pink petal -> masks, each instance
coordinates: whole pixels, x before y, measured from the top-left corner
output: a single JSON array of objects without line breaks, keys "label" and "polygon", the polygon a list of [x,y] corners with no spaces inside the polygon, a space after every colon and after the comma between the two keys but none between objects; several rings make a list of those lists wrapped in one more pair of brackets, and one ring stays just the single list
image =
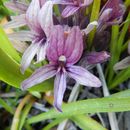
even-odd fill
[{"label": "pink petal", "polygon": [[30,31],[21,31],[19,32],[8,34],[8,37],[13,40],[13,39],[23,41],[32,41],[32,40],[34,36]]},{"label": "pink petal", "polygon": [[42,45],[39,47],[39,51],[37,53],[37,62],[40,62],[45,59],[46,55],[47,43],[44,43],[44,45]]},{"label": "pink petal", "polygon": [[45,66],[44,66],[38,69],[27,79],[22,82],[21,87],[23,90],[27,89],[35,85],[45,81],[46,80],[53,77],[56,73],[58,71],[56,71],[54,66],[52,65],[47,65]]},{"label": "pink petal", "polygon": [[82,54],[83,50],[83,39],[82,34],[79,28],[80,27],[75,27],[77,26],[73,27],[67,38],[66,43],[65,41],[64,54],[67,58],[67,63],[70,64],[75,64],[80,58]]},{"label": "pink petal", "polygon": [[63,54],[64,44],[64,31],[62,26],[58,25],[54,27],[52,31],[50,42],[48,46],[47,52],[47,56],[49,60],[49,61],[53,62],[57,62],[59,57],[59,56]]},{"label": "pink petal", "polygon": [[32,60],[36,54],[39,48],[39,44],[35,43],[32,43],[26,50],[23,55],[22,57],[21,66],[21,72],[24,73],[24,72],[29,66]]},{"label": "pink petal", "polygon": [[68,75],[72,78],[76,80],[79,84],[90,87],[100,87],[101,85],[101,81],[95,76],[85,69],[81,67],[77,66],[70,66],[68,69]]},{"label": "pink petal", "polygon": [[61,107],[63,99],[64,94],[66,89],[66,74],[64,73],[60,73],[60,72],[56,74],[56,76],[54,86],[54,106],[58,111],[62,112]]},{"label": "pink petal", "polygon": [[38,18],[39,21],[41,26],[45,33],[48,38],[50,34],[53,26],[53,2],[51,1],[47,1],[42,7],[39,13]]},{"label": "pink petal", "polygon": [[72,15],[78,10],[80,9],[80,7],[71,5],[69,5],[63,10],[62,15],[64,18],[68,17]]},{"label": "pink petal", "polygon": [[88,5],[92,4],[93,0],[84,0],[84,1],[83,5],[86,6],[90,6]]},{"label": "pink petal", "polygon": [[4,28],[14,28],[21,27],[27,24],[25,16],[25,14],[21,14],[21,15],[14,17],[13,18],[11,21],[4,25]]},{"label": "pink petal", "polygon": [[39,26],[38,18],[38,14],[40,10],[40,4],[39,0],[32,0],[30,4],[26,13],[26,17],[28,22],[28,26],[29,24],[30,28],[32,28],[32,29],[37,31],[37,27],[38,29],[40,25]]},{"label": "pink petal", "polygon": [[29,6],[24,3],[22,3],[17,1],[15,2],[5,2],[4,5],[10,9],[14,11],[16,11],[20,13],[25,13],[28,7]]}]

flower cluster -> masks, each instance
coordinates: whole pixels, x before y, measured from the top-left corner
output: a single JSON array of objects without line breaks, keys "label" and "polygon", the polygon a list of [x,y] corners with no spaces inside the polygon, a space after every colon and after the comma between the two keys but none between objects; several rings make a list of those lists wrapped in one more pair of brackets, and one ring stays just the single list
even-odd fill
[{"label": "flower cluster", "polygon": [[[25,51],[22,57],[21,66],[21,72],[23,73],[30,65],[32,60],[39,62],[45,60],[49,63],[45,65],[35,70],[35,71],[29,78],[22,82],[21,87],[24,90],[42,82],[50,78],[55,77],[54,82],[54,106],[57,110],[62,111],[61,108],[63,97],[67,86],[66,77],[73,78],[77,82],[82,85],[90,87],[100,87],[101,83],[99,79],[87,70],[80,65],[79,62],[82,58],[83,52],[86,50],[84,38],[86,38],[88,33],[97,25],[97,31],[102,30],[109,25],[116,24],[120,23],[124,13],[124,7],[121,2],[121,0],[109,0],[102,9],[99,17],[98,21],[93,21],[92,23],[88,23],[89,19],[85,12],[86,8],[93,3],[93,0],[47,0],[49,1],[43,0],[32,0],[30,4],[24,3],[14,0],[11,2],[4,3],[6,6],[11,9],[18,12],[20,14],[17,16],[13,16],[11,21],[4,25],[5,28],[15,28],[20,27],[26,25],[29,29],[19,31],[9,35],[9,37],[18,39],[21,41],[27,41],[31,43],[29,47]],[[85,60],[86,64],[93,64],[102,63],[110,57],[108,53],[104,51],[100,52],[92,52],[87,54]],[[53,9],[55,5],[59,10],[60,14],[58,17]]]}]

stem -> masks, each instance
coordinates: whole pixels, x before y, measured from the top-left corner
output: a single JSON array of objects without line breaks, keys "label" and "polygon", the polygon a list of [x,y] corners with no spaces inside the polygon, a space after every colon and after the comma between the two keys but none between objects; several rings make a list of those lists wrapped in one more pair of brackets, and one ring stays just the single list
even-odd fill
[{"label": "stem", "polygon": [[21,102],[20,103],[16,110],[15,114],[14,115],[12,124],[11,129],[12,130],[18,130],[18,127],[20,119],[19,120],[21,112],[21,111],[26,103],[30,100],[32,96],[30,94],[26,96],[25,96]]},{"label": "stem", "polygon": [[[77,98],[79,93],[80,87],[81,86],[77,83],[76,83],[73,88],[71,92],[70,96],[68,100],[68,102],[71,102],[76,101]],[[56,129],[59,130],[64,130],[66,125],[68,121],[68,119],[65,120],[59,124],[58,128]]]},{"label": "stem", "polygon": [[[102,68],[100,64],[99,65],[98,63],[97,68],[100,78],[102,82],[103,89],[103,93],[105,97],[110,95],[106,82],[103,72]],[[110,121],[111,130],[119,130],[119,129],[116,116],[115,113],[108,113],[109,123]]]}]

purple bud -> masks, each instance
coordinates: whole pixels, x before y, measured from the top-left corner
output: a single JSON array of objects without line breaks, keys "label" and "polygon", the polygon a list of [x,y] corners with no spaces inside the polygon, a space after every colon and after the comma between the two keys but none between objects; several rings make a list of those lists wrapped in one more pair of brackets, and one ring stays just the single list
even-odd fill
[{"label": "purple bud", "polygon": [[87,53],[86,59],[87,57],[87,62],[90,64],[94,64],[101,63],[109,59],[107,58],[110,58],[110,55],[105,51],[101,51],[103,52],[92,52],[88,54]]}]

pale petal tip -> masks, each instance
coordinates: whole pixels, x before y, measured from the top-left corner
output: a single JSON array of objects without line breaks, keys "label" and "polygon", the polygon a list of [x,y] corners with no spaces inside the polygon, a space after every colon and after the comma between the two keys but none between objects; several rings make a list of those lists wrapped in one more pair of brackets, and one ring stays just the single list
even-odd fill
[{"label": "pale petal tip", "polygon": [[54,102],[54,104],[53,105],[56,110],[61,113],[63,112],[60,105]]},{"label": "pale petal tip", "polygon": [[25,91],[26,89],[23,81],[21,84],[21,87],[20,87],[22,91]]}]

